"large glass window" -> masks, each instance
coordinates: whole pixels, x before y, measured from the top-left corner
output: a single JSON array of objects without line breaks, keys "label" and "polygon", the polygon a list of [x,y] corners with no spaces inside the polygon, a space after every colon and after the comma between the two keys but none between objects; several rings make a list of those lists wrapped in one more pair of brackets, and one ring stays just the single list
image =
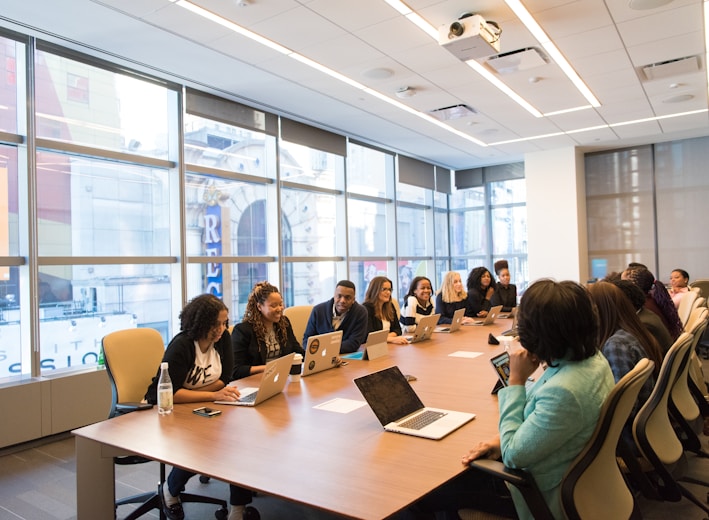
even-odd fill
[{"label": "large glass window", "polygon": [[37,137],[74,144],[165,159],[171,156],[169,148],[168,112],[174,117],[174,96],[170,96],[165,87],[44,51],[38,50],[36,54],[36,109]]},{"label": "large glass window", "polygon": [[25,48],[24,44],[0,36],[0,131],[14,134],[23,132],[18,122],[24,111]]}]

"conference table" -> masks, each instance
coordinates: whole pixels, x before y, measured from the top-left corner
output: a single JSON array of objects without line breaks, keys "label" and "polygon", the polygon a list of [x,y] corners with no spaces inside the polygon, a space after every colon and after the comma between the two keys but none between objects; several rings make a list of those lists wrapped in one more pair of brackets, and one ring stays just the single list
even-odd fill
[{"label": "conference table", "polygon": [[[492,326],[465,326],[453,333],[435,333],[430,340],[403,346],[389,344],[389,355],[373,360],[348,360],[348,365],[328,370],[288,383],[282,393],[254,407],[209,404],[223,413],[210,419],[191,413],[197,404],[176,404],[172,415],[160,416],[156,408],[120,416],[72,431],[76,440],[77,488],[77,518],[83,520],[114,517],[115,486],[113,456],[132,453],[252,489],[266,496],[274,496],[337,514],[344,518],[379,519],[393,515],[464,471],[460,458],[477,442],[497,434],[498,408],[496,396],[490,393],[497,380],[489,359],[504,349],[501,345],[488,345],[488,334],[497,335],[511,327],[512,319],[499,319]],[[354,401],[365,402],[352,379],[394,365],[417,378],[411,385],[426,406],[475,413],[475,419],[441,440],[432,440],[384,431],[368,404],[345,413],[341,411]],[[258,386],[258,375],[238,381],[239,387]]]}]

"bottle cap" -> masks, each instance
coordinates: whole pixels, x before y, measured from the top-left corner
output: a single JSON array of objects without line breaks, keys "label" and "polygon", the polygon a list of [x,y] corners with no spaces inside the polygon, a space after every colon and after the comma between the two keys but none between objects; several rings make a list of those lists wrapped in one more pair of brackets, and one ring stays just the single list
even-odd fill
[{"label": "bottle cap", "polygon": [[161,362],[161,369],[168,369],[168,362]]}]

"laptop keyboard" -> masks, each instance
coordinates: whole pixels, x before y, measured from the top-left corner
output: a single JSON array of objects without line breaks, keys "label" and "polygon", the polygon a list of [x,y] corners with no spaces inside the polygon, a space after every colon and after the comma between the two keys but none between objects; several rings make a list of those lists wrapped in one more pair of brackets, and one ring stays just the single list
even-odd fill
[{"label": "laptop keyboard", "polygon": [[429,410],[427,410],[422,413],[405,421],[397,424],[400,427],[417,430],[419,430],[446,415],[447,413]]},{"label": "laptop keyboard", "polygon": [[239,398],[239,402],[246,403],[254,403],[257,395],[257,391],[252,393],[247,395]]}]

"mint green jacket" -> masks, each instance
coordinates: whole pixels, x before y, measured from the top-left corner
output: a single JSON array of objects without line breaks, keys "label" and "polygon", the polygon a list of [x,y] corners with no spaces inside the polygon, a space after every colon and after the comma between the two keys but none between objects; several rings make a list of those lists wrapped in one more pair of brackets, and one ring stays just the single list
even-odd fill
[{"label": "mint green jacket", "polygon": [[[560,499],[560,483],[570,464],[580,452],[594,431],[603,402],[615,384],[609,364],[599,351],[595,356],[582,361],[559,360],[556,367],[548,367],[536,383],[528,391],[522,385],[510,386],[498,392],[500,415],[499,425],[502,459],[505,465],[512,468],[521,468],[532,474],[555,518],[564,519]],[[513,499],[520,519],[533,519],[520,493],[511,487]]]}]

